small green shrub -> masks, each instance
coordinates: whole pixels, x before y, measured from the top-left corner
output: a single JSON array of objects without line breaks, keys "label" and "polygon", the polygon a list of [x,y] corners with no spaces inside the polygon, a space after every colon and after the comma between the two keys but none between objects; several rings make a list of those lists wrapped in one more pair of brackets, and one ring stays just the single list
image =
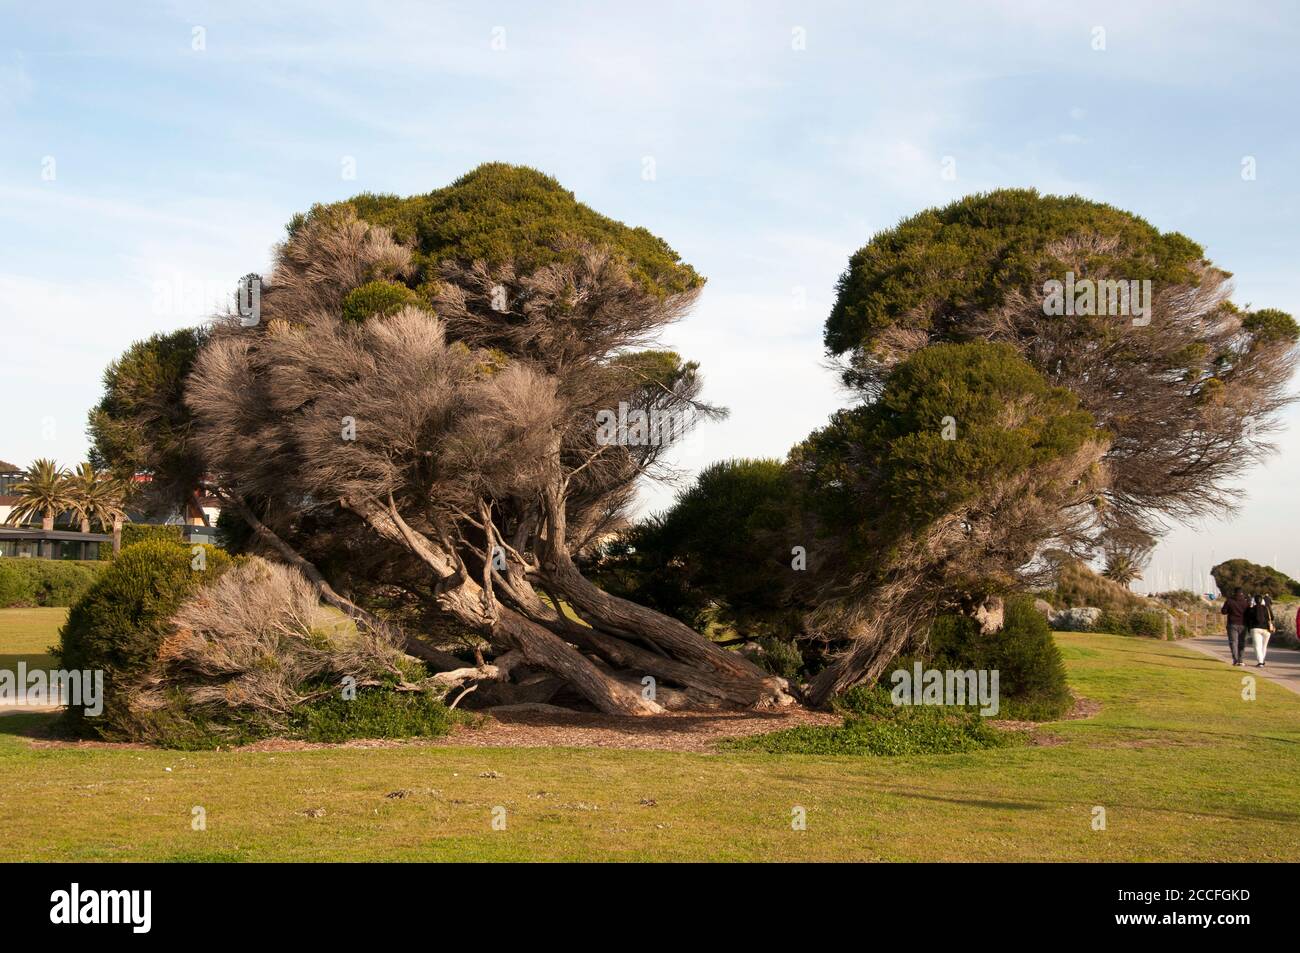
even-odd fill
[{"label": "small green shrub", "polygon": [[1171,628],[1169,618],[1166,613],[1158,609],[1139,609],[1125,612],[1107,611],[1103,612],[1094,627],[1094,631],[1115,634],[1164,639],[1177,635]]},{"label": "small green shrub", "polygon": [[803,668],[804,662],[801,652],[795,642],[772,637],[768,637],[758,640],[763,652],[755,659],[759,665],[771,674],[793,680]]},{"label": "small green shrub", "polygon": [[97,561],[56,560],[39,558],[23,559],[0,558],[0,608],[23,606],[60,607],[72,606],[85,594],[100,576],[103,566]]},{"label": "small green shrub", "polygon": [[460,716],[436,697],[422,692],[399,692],[384,690],[366,690],[358,693],[354,699],[346,700],[337,694],[303,705],[294,712],[292,717],[293,737],[312,742],[335,743],[359,738],[374,739],[388,739],[441,736],[447,734]]},{"label": "small green shrub", "polygon": [[[857,685],[832,702],[834,710],[847,718],[873,717],[882,718],[893,717],[898,707],[892,701],[890,688],[884,684]],[[901,659],[890,667],[890,672],[904,666]]]},{"label": "small green shrub", "polygon": [[170,692],[164,706],[155,709],[131,712],[129,725],[121,720],[114,723],[112,735],[169,749],[195,751],[234,747],[252,743],[266,737],[268,733],[253,724],[212,718],[202,712],[195,711],[181,692]]},{"label": "small green shrub", "polygon": [[472,717],[450,708],[434,696],[418,692],[397,692],[387,688],[361,690],[352,700],[344,700],[335,690],[328,696],[299,706],[291,715],[289,731],[275,731],[256,721],[212,717],[193,707],[181,693],[177,693],[161,708],[135,713],[134,737],[163,748],[194,751],[236,747],[272,737],[316,743],[339,743],[359,739],[398,739],[445,736],[453,726]]},{"label": "small green shrub", "polygon": [[974,712],[935,706],[894,706],[887,690],[880,686],[847,692],[837,707],[846,715],[841,727],[807,726],[731,741],[723,746],[733,750],[788,754],[893,756],[954,753],[1009,746],[1018,743],[1018,736],[998,729]]},{"label": "small green shrub", "polygon": [[[1034,608],[1032,598],[1014,595],[1006,600],[1003,629],[991,635],[981,634],[979,624],[971,618],[954,614],[941,615],[932,626],[928,647],[922,657],[900,657],[882,674],[881,685],[888,688],[891,673],[900,668],[910,669],[914,661],[921,660],[923,667],[944,670],[998,670],[999,718],[1040,721],[1061,718],[1073,704],[1062,658],[1045,617]],[[849,700],[858,697],[866,690],[858,689],[846,694],[845,703],[860,704]]]},{"label": "small green shrub", "polygon": [[1198,610],[1204,609],[1207,604],[1204,598],[1198,593],[1188,590],[1174,590],[1156,594],[1153,598],[1171,607],[1185,611]]},{"label": "small green shrub", "polygon": [[[103,670],[105,682],[105,712],[95,720],[94,728],[102,734],[120,728],[127,713],[126,692],[131,681],[145,671],[156,658],[165,632],[165,624],[189,592],[221,575],[233,562],[226,553],[213,547],[204,547],[206,566],[202,571],[192,568],[194,557],[191,547],[160,541],[142,542],[123,550],[71,610],[61,632],[57,654],[61,668]],[[73,722],[82,721],[80,710],[69,708],[69,715]]]},{"label": "small green shrub", "polygon": [[417,294],[405,285],[382,280],[370,282],[353,290],[345,297],[342,308],[343,320],[359,324],[376,315],[387,316],[394,314],[406,306],[420,306],[421,300]]}]

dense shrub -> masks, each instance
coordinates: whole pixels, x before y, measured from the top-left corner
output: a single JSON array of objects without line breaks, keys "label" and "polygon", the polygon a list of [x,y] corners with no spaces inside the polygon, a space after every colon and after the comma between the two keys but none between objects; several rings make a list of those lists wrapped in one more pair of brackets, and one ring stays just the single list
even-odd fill
[{"label": "dense shrub", "polygon": [[1104,612],[1095,625],[1095,631],[1115,634],[1148,637],[1161,639],[1174,638],[1176,634],[1168,613],[1160,609],[1140,609],[1123,612]]},{"label": "dense shrub", "polygon": [[[105,683],[105,711],[93,726],[102,733],[120,730],[127,716],[126,693],[132,681],[143,673],[157,657],[170,618],[187,595],[203,583],[216,579],[231,566],[231,558],[219,549],[204,546],[206,566],[202,572],[192,567],[192,548],[163,541],[141,542],[123,550],[74,606],[61,632],[58,653],[61,668],[103,670]],[[81,722],[79,709],[68,709],[73,722]]]},{"label": "dense shrub", "polygon": [[5,559],[0,559],[0,608],[29,605],[33,603],[36,598],[30,588],[28,579],[25,575],[10,567],[11,560]]},{"label": "dense shrub", "polygon": [[[1072,704],[1063,662],[1046,620],[1029,597],[1017,596],[1006,600],[1004,625],[1000,633],[981,635],[979,624],[973,619],[958,615],[941,615],[932,627],[928,646],[920,660],[926,668],[962,670],[997,670],[999,674],[999,717],[1008,719],[1053,720],[1062,716]],[[888,686],[891,673],[900,668],[910,669],[915,657],[899,658],[882,676],[881,685]],[[847,704],[852,704],[851,697],[861,693],[860,689],[846,695]]]},{"label": "dense shrub", "polygon": [[795,679],[804,666],[804,659],[796,642],[784,640],[774,637],[767,637],[758,641],[761,651],[755,660],[765,670],[775,675],[789,679]]},{"label": "dense shrub", "polygon": [[102,564],[92,561],[0,558],[0,608],[23,606],[61,607],[71,606],[79,600],[96,581],[103,569]]},{"label": "dense shrub", "polygon": [[[183,527],[177,524],[124,523],[121,532],[121,548],[124,549],[142,542],[169,542],[180,545],[185,542]],[[111,544],[102,544],[99,550],[99,560],[108,562],[113,556]]]},{"label": "dense shrub", "polygon": [[304,703],[292,711],[289,728],[278,730],[262,722],[219,717],[194,709],[180,693],[172,694],[164,706],[135,714],[134,736],[164,748],[183,750],[207,750],[244,746],[272,736],[316,743],[338,743],[358,739],[399,739],[443,736],[455,725],[475,716],[448,708],[442,700],[428,693],[370,689],[359,692],[353,700],[344,700],[338,692]]},{"label": "dense shrub", "polygon": [[343,320],[359,324],[374,316],[389,316],[407,306],[419,306],[422,300],[416,293],[404,285],[383,280],[370,282],[351,291],[344,300],[342,308]]},{"label": "dense shrub", "polygon": [[[74,637],[88,643],[106,672],[106,714],[103,720],[79,722],[105,735],[187,750],[234,746],[273,736],[330,742],[355,737],[404,737],[445,733],[453,717],[427,682],[424,665],[405,655],[386,632],[359,627],[337,610],[322,606],[314,587],[296,570],[253,557],[209,556],[208,575],[198,584],[188,564],[175,559],[191,550],[165,543],[141,543],[124,552],[110,570],[112,585],[77,607],[65,633],[64,656],[76,662]],[[96,600],[112,603],[111,612]]]},{"label": "dense shrub", "polygon": [[387,633],[358,627],[336,610],[322,606],[315,588],[296,570],[253,557],[244,560],[212,584],[190,595],[170,618],[170,627],[147,682],[131,698],[133,712],[170,711],[178,721],[188,714],[201,723],[224,723],[254,734],[288,732],[292,713],[303,703],[338,692],[347,677],[356,685],[416,683],[427,675],[423,665],[407,657]]},{"label": "dense shrub", "polygon": [[445,705],[441,699],[423,692],[398,692],[377,690],[359,692],[354,700],[346,700],[337,694],[299,707],[293,714],[291,737],[313,742],[334,743],[355,739],[434,737],[447,734],[461,716]]},{"label": "dense shrub", "polygon": [[1187,590],[1174,590],[1156,594],[1153,598],[1160,602],[1173,608],[1185,611],[1202,610],[1208,606],[1205,598],[1198,593]]},{"label": "dense shrub", "polygon": [[587,568],[595,582],[608,591],[673,616],[703,631],[712,623],[752,634],[772,635],[787,641],[799,628],[798,613],[790,611],[787,591],[799,576],[791,573],[791,538],[809,539],[814,534],[796,528],[798,489],[781,461],[765,459],[734,459],[711,464],[699,474],[693,484],[679,492],[672,507],[627,529]]}]

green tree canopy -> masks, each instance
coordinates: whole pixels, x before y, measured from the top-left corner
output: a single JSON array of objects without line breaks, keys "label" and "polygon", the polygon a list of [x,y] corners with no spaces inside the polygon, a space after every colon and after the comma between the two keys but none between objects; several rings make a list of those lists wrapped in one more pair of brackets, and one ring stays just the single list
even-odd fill
[{"label": "green tree canopy", "polygon": [[642,227],[631,227],[597,212],[579,201],[554,178],[532,168],[498,162],[483,164],[447,186],[422,195],[403,197],[390,194],[365,193],[339,203],[314,206],[308,214],[296,216],[288,228],[292,236],[309,217],[322,215],[341,206],[349,206],[367,223],[389,228],[397,240],[415,247],[413,282],[416,286],[437,282],[439,264],[447,260],[467,264],[481,260],[492,266],[510,263],[524,270],[564,260],[566,243],[578,240],[617,251],[643,289],[659,296],[700,288],[705,280],[665,242]]},{"label": "green tree canopy", "polygon": [[827,427],[815,432],[791,453],[792,463],[804,472],[826,523],[851,529],[860,541],[860,557],[869,561],[886,538],[917,532],[941,515],[967,505],[994,484],[1073,453],[1089,441],[1102,438],[1090,414],[1079,409],[1077,398],[1065,388],[1053,387],[1009,345],[974,341],[966,345],[940,344],[920,350],[895,368],[876,402],[836,412]]},{"label": "green tree canopy", "polygon": [[839,281],[837,299],[825,328],[825,345],[834,354],[872,346],[888,328],[907,328],[941,335],[964,314],[1000,307],[1012,290],[1037,288],[1048,278],[1059,277],[1077,261],[1063,253],[1062,242],[1083,234],[1107,237],[1082,259],[1084,264],[1131,278],[1178,283],[1197,281],[1194,266],[1204,258],[1203,248],[1178,232],[1163,233],[1142,218],[1114,207],[1077,197],[1045,196],[1032,189],[1005,189],[966,197],[943,208],[924,211],[879,234],[850,257],[849,266]]},{"label": "green tree canopy", "polygon": [[205,328],[187,328],[138,341],[108,366],[103,377],[104,395],[90,414],[87,434],[91,442],[90,461],[95,467],[111,469],[122,480],[142,472],[154,476],[149,492],[171,507],[186,499],[198,486],[203,473],[203,462],[191,443],[192,415],[182,400],[185,381],[209,335]]},{"label": "green tree canopy", "polygon": [[598,563],[597,581],[608,589],[698,626],[714,620],[750,631],[757,627],[768,632],[783,620],[790,601],[792,545],[802,543],[806,550],[811,540],[796,528],[800,512],[794,475],[781,461],[772,459],[733,459],[712,464],[701,471],[691,485],[680,492],[670,510],[634,525],[609,546]]},{"label": "green tree canopy", "polygon": [[1300,594],[1300,583],[1274,568],[1253,563],[1245,559],[1237,558],[1222,562],[1211,569],[1211,574],[1221,595],[1230,595],[1239,586],[1249,595],[1268,595],[1274,598]]},{"label": "green tree canopy", "polygon": [[1111,435],[1107,519],[1110,528],[1157,534],[1164,516],[1184,520],[1223,512],[1239,497],[1234,481],[1272,448],[1267,436],[1280,426],[1280,412],[1292,399],[1288,386],[1300,356],[1300,328],[1289,314],[1275,309],[1247,310],[1231,303],[1231,275],[1206,259],[1202,247],[1178,232],[1163,232],[1135,214],[1081,198],[1042,195],[1031,189],[1008,189],[972,196],[916,215],[875,236],[851,257],[824,329],[828,352],[844,359],[844,380],[873,398],[895,364],[932,344],[989,341],[1009,343],[1054,385],[1067,387]]}]

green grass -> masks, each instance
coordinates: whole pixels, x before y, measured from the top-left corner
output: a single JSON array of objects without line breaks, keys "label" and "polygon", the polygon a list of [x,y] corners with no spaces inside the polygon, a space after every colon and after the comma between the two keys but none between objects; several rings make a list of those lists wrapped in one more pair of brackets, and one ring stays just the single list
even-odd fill
[{"label": "green grass", "polygon": [[[1057,744],[905,757],[793,755],[730,752],[714,755],[606,750],[438,747],[418,745],[251,752],[181,752],[125,748],[42,748],[25,736],[51,716],[0,715],[0,823],[10,860],[746,860],[1300,860],[1300,696],[1262,679],[1255,702],[1240,699],[1241,672],[1175,644],[1104,635],[1059,634],[1072,686],[1104,708],[1092,719],[1055,723],[1043,729]],[[0,651],[50,644],[57,619],[40,636],[0,611]],[[207,831],[191,830],[192,808],[206,810]],[[1092,830],[1093,806],[1106,808],[1107,830]],[[791,830],[791,811],[806,809],[807,830]],[[492,810],[506,808],[507,830],[492,830]]]},{"label": "green grass", "polygon": [[47,650],[58,642],[58,629],[63,625],[68,612],[68,608],[12,608],[0,610],[0,669],[13,670],[13,666],[20,660],[26,661],[29,669],[37,668],[50,669],[55,662]]}]

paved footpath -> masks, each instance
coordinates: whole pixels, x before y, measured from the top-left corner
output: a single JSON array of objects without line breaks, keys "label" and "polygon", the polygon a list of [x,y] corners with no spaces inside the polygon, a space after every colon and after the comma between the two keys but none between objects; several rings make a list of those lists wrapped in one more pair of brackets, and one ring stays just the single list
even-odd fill
[{"label": "paved footpath", "polygon": [[[1246,641],[1243,671],[1275,681],[1300,694],[1300,650],[1284,648],[1271,643],[1266,652],[1266,667],[1257,669],[1253,641],[1248,635]],[[1180,641],[1176,644],[1187,646],[1219,659],[1231,667],[1231,654],[1225,632],[1210,636],[1200,636]]]}]

